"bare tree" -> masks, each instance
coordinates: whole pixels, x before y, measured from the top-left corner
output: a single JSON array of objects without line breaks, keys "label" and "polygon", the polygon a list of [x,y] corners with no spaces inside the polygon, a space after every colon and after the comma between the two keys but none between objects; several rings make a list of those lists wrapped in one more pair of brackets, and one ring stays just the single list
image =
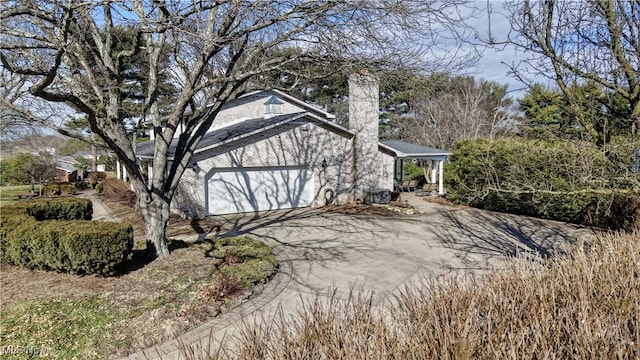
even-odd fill
[{"label": "bare tree", "polygon": [[507,132],[512,129],[514,118],[514,111],[510,107],[513,103],[512,99],[506,96],[506,86],[484,81],[476,82],[473,77],[446,77],[437,80],[438,76],[432,76],[425,89],[414,93],[410,101],[411,115],[400,121],[401,138],[417,143],[444,149],[450,149],[457,140],[485,138],[493,139]]},{"label": "bare tree", "polygon": [[0,68],[0,137],[5,140],[17,138],[36,129],[36,124],[27,120],[20,112],[13,109],[12,104],[19,102],[21,98],[28,90],[26,83],[26,77],[15,73],[10,72],[4,68]]},{"label": "bare tree", "polygon": [[510,44],[520,50],[526,55],[525,59],[511,65],[512,71],[519,79],[526,83],[533,77],[546,77],[556,84],[567,99],[569,110],[591,137],[597,138],[597,133],[579,105],[579,100],[572,90],[575,86],[591,81],[606,91],[620,95],[630,104],[632,116],[629,122],[629,128],[640,125],[640,0],[603,0],[575,1],[553,0],[518,0],[506,4],[507,14],[511,22],[511,29],[507,41],[497,45]]},{"label": "bare tree", "polygon": [[[303,76],[294,70],[305,67],[288,65],[322,62],[326,55],[338,53],[345,57],[364,56],[377,64],[392,60],[419,59],[430,51],[434,62],[452,66],[452,57],[442,53],[438,46],[469,35],[460,7],[466,6],[467,0],[319,1],[285,0],[263,1],[168,1],[117,0],[89,1],[25,0],[5,2],[0,11],[0,59],[6,70],[29,77],[29,93],[39,99],[67,105],[72,110],[86,115],[91,128],[117,155],[128,171],[145,223],[148,249],[151,257],[168,256],[165,236],[170,204],[183,173],[188,166],[193,152],[223,105],[237,96],[248,83],[257,83],[271,72],[288,71],[290,76]],[[152,180],[147,180],[135,155],[135,146],[124,129],[121,112],[129,79],[124,74],[130,59],[144,57],[146,65],[142,115],[138,118],[152,123],[155,140],[153,167],[164,171],[154,171]],[[161,107],[160,77],[169,78],[178,91],[170,108]],[[116,50],[113,36],[122,25],[135,31],[135,42]],[[168,149],[180,122],[184,125],[173,160],[168,160]],[[299,52],[280,51],[292,47],[303,49]],[[162,57],[168,53],[170,58],[168,67]],[[184,115],[187,111],[191,113],[187,120]]]}]

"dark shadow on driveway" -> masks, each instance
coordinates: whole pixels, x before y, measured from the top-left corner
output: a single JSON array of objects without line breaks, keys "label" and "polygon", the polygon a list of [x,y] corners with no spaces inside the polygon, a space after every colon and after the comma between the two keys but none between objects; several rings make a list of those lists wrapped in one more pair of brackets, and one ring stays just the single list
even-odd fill
[{"label": "dark shadow on driveway", "polygon": [[[222,237],[248,235],[259,238],[280,251],[285,251],[289,261],[296,262],[297,266],[293,268],[293,281],[310,291],[326,291],[326,286],[318,287],[305,280],[309,274],[314,273],[314,268],[319,267],[325,269],[338,263],[347,265],[354,262],[354,258],[375,250],[375,242],[379,239],[388,236],[386,230],[377,225],[379,218],[363,216],[354,216],[329,212],[319,209],[309,208],[305,209],[283,210],[241,215],[219,216],[215,217],[221,224],[221,231],[214,235]],[[367,238],[371,241],[355,241],[355,239]]]},{"label": "dark shadow on driveway", "polygon": [[486,258],[489,262],[492,258],[501,257],[509,257],[542,259],[563,253],[580,238],[586,238],[593,235],[593,231],[585,227],[553,221],[475,209],[466,208],[455,211],[450,211],[439,213],[444,228],[436,232],[437,238],[444,246],[460,251],[463,255],[462,259],[467,265],[476,262],[481,258]]}]

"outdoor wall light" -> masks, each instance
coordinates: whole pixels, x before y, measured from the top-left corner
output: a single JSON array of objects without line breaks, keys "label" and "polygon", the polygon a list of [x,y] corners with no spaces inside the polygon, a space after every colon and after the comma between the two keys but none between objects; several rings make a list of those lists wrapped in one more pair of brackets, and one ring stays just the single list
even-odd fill
[{"label": "outdoor wall light", "polygon": [[327,168],[328,164],[326,160],[327,159],[323,159],[322,164],[321,162],[321,167],[324,171]]},{"label": "outdoor wall light", "polygon": [[192,169],[195,173],[196,177],[198,177],[199,173],[200,173],[201,169],[197,163],[194,163],[192,167]]}]

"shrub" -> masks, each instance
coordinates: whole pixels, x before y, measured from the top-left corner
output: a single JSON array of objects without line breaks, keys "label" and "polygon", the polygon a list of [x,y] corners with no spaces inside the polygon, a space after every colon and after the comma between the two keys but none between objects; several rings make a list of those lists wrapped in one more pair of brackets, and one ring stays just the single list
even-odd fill
[{"label": "shrub", "polygon": [[484,196],[473,200],[470,205],[487,210],[498,211],[550,219],[617,230],[633,231],[640,222],[640,197],[630,193],[618,193],[610,191],[586,190],[566,193],[535,191],[497,191],[493,190],[487,192]]},{"label": "shrub", "polygon": [[78,181],[74,183],[76,189],[79,190],[84,190],[88,188],[89,188],[89,186],[86,181]]},{"label": "shrub", "polygon": [[93,211],[92,207],[92,203],[89,199],[69,198],[57,199],[35,200],[21,202],[13,205],[17,208],[24,209],[24,213],[35,218],[37,221],[50,220],[91,220]]},{"label": "shrub", "polygon": [[508,139],[492,141],[482,139],[474,141],[469,140],[458,143],[450,159],[451,164],[445,174],[449,197],[452,201],[485,209],[540,217],[592,226],[598,226],[616,230],[620,229],[633,230],[640,219],[638,195],[633,193],[631,187],[619,190],[620,179],[616,177],[620,169],[605,157],[603,153],[592,145],[581,142],[530,140],[522,139]]},{"label": "shrub", "polygon": [[87,182],[90,184],[94,184],[93,187],[95,187],[95,184],[99,183],[105,180],[106,178],[106,173],[104,172],[89,172],[87,175]]},{"label": "shrub", "polygon": [[51,183],[43,186],[42,189],[42,194],[45,196],[70,196],[74,194],[76,189],[76,185],[72,183]]},{"label": "shrub", "polygon": [[0,225],[0,261],[33,269],[53,270],[76,274],[97,274],[106,276],[115,274],[118,267],[128,258],[133,246],[133,231],[131,226],[127,224],[89,221],[76,219],[90,219],[92,214],[91,200],[85,199],[51,199],[16,203],[2,208],[2,221]]},{"label": "shrub", "polygon": [[106,198],[131,206],[135,206],[137,197],[133,191],[131,191],[129,184],[119,179],[109,178],[102,182],[96,188],[99,194],[100,194]]}]

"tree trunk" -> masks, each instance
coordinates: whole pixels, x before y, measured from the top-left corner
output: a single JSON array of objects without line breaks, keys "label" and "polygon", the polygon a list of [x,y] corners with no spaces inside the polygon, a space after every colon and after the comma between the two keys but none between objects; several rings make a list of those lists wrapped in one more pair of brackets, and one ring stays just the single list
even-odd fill
[{"label": "tree trunk", "polygon": [[169,251],[166,240],[166,233],[169,217],[169,202],[165,200],[162,196],[152,195],[149,203],[143,199],[139,201],[142,215],[145,225],[147,252],[148,257],[152,259],[159,258],[163,258],[169,256]]},{"label": "tree trunk", "polygon": [[96,172],[97,170],[97,150],[96,146],[92,144],[91,146],[92,158],[92,165],[91,163],[92,168],[92,172]]}]

